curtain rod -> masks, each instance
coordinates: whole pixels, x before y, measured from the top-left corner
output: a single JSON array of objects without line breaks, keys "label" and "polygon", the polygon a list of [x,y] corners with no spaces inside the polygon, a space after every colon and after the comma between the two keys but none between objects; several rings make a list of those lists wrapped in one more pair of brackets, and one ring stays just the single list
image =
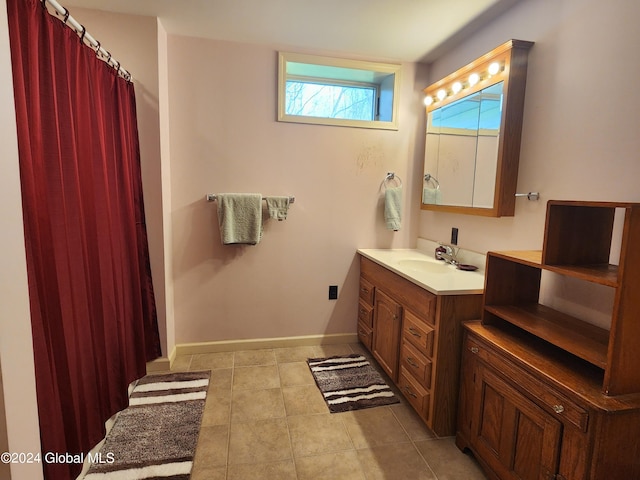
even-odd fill
[{"label": "curtain rod", "polygon": [[39,0],[46,10],[46,3],[50,4],[53,8],[57,17],[62,17],[61,21],[75,32],[80,38],[81,42],[93,49],[98,57],[111,67],[117,70],[117,74],[129,82],[132,82],[132,74],[122,67],[120,63],[113,58],[110,52],[103,48],[97,40],[87,32],[85,27],[79,23],[76,19],[69,14],[69,10],[61,5],[55,0]]}]

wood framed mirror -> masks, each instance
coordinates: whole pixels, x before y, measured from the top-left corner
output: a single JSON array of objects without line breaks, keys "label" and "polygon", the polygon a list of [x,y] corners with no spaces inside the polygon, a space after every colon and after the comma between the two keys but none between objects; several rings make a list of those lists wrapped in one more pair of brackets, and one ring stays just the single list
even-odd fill
[{"label": "wood framed mirror", "polygon": [[437,82],[424,89],[427,120],[423,186],[421,209],[498,217],[514,215],[526,82],[528,53],[534,42],[510,40]]}]

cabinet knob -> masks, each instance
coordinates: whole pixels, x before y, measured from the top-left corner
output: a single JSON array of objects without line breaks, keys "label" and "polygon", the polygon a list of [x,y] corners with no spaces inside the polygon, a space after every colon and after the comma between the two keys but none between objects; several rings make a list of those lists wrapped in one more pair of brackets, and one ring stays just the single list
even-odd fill
[{"label": "cabinet knob", "polygon": [[471,347],[470,350],[473,354],[475,354],[479,353],[479,348],[477,347]]},{"label": "cabinet knob", "polygon": [[410,334],[414,336],[414,337],[421,338],[421,334],[416,330],[412,327],[409,327],[408,330]]},{"label": "cabinet knob", "polygon": [[555,412],[555,413],[559,414],[564,412],[564,406],[562,405],[553,405],[553,407],[552,407]]}]

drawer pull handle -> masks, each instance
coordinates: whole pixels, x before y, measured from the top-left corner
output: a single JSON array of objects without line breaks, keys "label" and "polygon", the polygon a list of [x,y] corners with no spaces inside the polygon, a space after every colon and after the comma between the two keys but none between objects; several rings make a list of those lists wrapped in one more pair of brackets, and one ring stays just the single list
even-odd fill
[{"label": "drawer pull handle", "polygon": [[553,405],[553,407],[552,407],[555,412],[555,413],[560,414],[564,412],[564,406],[562,405]]},{"label": "drawer pull handle", "polygon": [[408,386],[405,386],[404,390],[406,394],[407,394],[413,398],[417,398],[417,395],[412,392]]},{"label": "drawer pull handle", "polygon": [[471,347],[470,350],[473,354],[477,354],[479,352],[479,348],[477,347]]},{"label": "drawer pull handle", "polygon": [[361,290],[363,293],[367,294],[369,293],[369,289],[364,287],[362,287]]},{"label": "drawer pull handle", "polygon": [[360,309],[360,313],[364,315],[365,314],[367,313],[365,309]]},{"label": "drawer pull handle", "polygon": [[422,335],[416,330],[412,327],[409,327],[408,329],[409,333],[415,337],[420,338],[421,338]]},{"label": "drawer pull handle", "polygon": [[406,360],[409,365],[415,368],[418,368],[418,366],[411,357],[407,357]]},{"label": "drawer pull handle", "polygon": [[359,335],[366,336],[367,336],[367,332],[363,331],[364,330],[360,330],[358,331]]}]

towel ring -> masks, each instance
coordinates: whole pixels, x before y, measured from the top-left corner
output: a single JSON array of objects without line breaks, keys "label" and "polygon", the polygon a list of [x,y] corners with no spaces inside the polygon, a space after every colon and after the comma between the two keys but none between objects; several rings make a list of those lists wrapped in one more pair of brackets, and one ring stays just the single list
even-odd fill
[{"label": "towel ring", "polygon": [[436,189],[439,189],[440,186],[438,181],[435,177],[428,173],[424,175],[424,181],[426,182],[433,181],[436,185]]},{"label": "towel ring", "polygon": [[402,181],[399,176],[398,176],[393,172],[388,172],[385,178],[383,179],[382,186],[386,187],[387,182],[389,182],[395,179],[398,183],[398,187],[402,187]]}]

